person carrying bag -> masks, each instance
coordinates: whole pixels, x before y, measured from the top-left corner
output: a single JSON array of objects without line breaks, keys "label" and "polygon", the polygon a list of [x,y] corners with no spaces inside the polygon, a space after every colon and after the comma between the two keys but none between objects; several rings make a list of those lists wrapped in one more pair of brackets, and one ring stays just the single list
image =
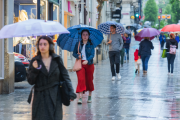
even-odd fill
[{"label": "person carrying bag", "polygon": [[176,55],[176,49],[178,49],[178,43],[175,39],[175,37],[173,33],[170,34],[170,38],[171,39],[167,40],[166,46],[167,50],[167,54],[165,55],[167,55],[168,69],[168,75],[171,75],[169,74],[173,75],[174,66],[174,62]]},{"label": "person carrying bag", "polygon": [[[73,53],[73,55],[76,59],[76,62],[74,68],[75,70],[76,65],[77,65],[79,69],[76,69],[76,72],[78,80],[78,84],[76,89],[76,93],[78,93],[79,97],[78,104],[82,104],[82,97],[84,92],[89,91],[89,94],[87,102],[90,103],[93,101],[91,99],[92,91],[94,91],[94,86],[93,82],[94,76],[93,77],[94,71],[94,65],[93,60],[95,52],[94,47],[90,39],[89,38],[90,34],[89,30],[82,30],[81,35],[82,40],[78,43],[76,43]],[[81,52],[81,53],[79,52],[80,50]],[[81,64],[80,62],[81,60]],[[80,67],[81,65],[81,69]]]}]

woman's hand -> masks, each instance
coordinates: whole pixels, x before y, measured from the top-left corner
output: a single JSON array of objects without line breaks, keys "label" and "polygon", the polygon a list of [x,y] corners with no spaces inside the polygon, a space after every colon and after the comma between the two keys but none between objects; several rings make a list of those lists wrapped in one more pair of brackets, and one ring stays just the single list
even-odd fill
[{"label": "woman's hand", "polygon": [[88,64],[88,63],[87,59],[86,61],[85,61],[81,64],[86,65]]},{"label": "woman's hand", "polygon": [[34,68],[38,68],[38,65],[37,60],[35,60],[32,65],[33,65]]},{"label": "woman's hand", "polygon": [[83,56],[83,54],[81,58],[81,53],[78,58],[81,59]]}]

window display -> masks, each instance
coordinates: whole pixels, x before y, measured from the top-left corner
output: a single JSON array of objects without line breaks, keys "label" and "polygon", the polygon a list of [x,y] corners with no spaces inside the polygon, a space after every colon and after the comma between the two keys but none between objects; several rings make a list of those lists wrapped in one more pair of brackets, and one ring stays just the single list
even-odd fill
[{"label": "window display", "polygon": [[47,2],[48,4],[47,0],[41,0],[40,5],[40,19],[45,20],[47,20]]},{"label": "window display", "polygon": [[59,8],[60,7],[54,4],[53,5],[53,21],[59,22],[57,21],[59,21],[58,16],[59,13],[58,12]]}]

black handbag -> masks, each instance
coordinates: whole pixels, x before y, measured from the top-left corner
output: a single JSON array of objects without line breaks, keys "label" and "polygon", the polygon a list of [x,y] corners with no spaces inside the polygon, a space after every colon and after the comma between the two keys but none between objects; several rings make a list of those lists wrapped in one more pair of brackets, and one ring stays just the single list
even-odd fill
[{"label": "black handbag", "polygon": [[60,81],[59,87],[61,88],[59,89],[60,91],[62,103],[66,106],[69,106],[70,104],[70,95],[67,84],[66,85],[66,81]]},{"label": "black handbag", "polygon": [[[67,82],[63,80],[63,78],[61,72],[61,70],[60,72],[60,76],[59,85],[59,89],[61,96],[61,100],[63,104],[63,105],[68,106],[70,105],[70,99],[76,99],[76,97],[77,97],[75,93],[70,93],[69,89],[68,88]],[[59,69],[60,70],[60,63],[59,65],[59,61],[57,61]]]}]

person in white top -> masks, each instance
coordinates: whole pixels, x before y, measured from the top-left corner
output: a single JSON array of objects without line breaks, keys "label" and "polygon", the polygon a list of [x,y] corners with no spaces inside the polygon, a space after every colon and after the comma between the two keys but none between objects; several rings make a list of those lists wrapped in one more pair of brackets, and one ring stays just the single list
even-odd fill
[{"label": "person in white top", "polygon": [[81,32],[82,40],[79,49],[80,52],[81,50],[81,54],[79,56],[78,51],[78,47],[79,41],[76,45],[73,52],[73,56],[77,59],[82,59],[82,69],[78,71],[76,71],[78,79],[78,83],[76,91],[76,93],[79,93],[79,97],[78,104],[82,104],[82,97],[84,92],[89,91],[88,101],[86,102],[91,103],[91,97],[92,91],[94,91],[93,77],[94,71],[94,66],[93,62],[94,54],[94,47],[90,39],[89,40],[90,32],[88,30],[84,30]]}]

